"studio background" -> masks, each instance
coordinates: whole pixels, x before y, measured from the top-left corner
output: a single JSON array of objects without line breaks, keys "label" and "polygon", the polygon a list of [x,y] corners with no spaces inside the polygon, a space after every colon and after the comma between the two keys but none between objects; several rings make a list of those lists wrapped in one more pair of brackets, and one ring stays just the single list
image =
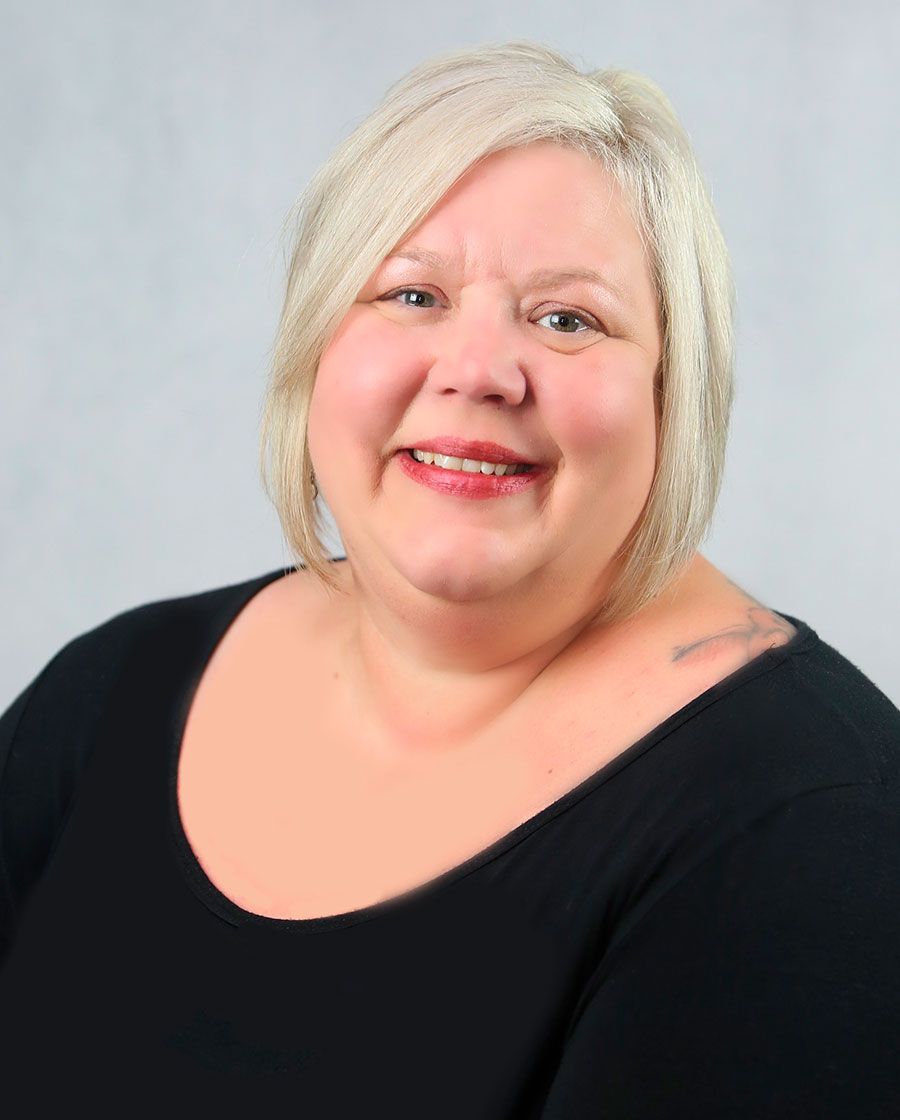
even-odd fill
[{"label": "studio background", "polygon": [[737,386],[725,481],[704,555],[770,608],[802,618],[900,704],[897,493],[900,378],[896,359],[900,9],[892,0],[598,3],[537,0],[435,4],[288,1],[0,3],[0,139],[4,174],[0,178],[2,405],[0,416],[0,586],[6,622],[0,650],[0,711],[66,641],[130,606],[244,580],[290,562],[278,521],[257,480],[257,448],[262,393],[283,290],[282,220],[315,169],[408,68],[444,49],[510,39],[540,40],[569,54],[581,69],[620,66],[646,73],[665,89],[691,136],[731,252],[737,289]]}]

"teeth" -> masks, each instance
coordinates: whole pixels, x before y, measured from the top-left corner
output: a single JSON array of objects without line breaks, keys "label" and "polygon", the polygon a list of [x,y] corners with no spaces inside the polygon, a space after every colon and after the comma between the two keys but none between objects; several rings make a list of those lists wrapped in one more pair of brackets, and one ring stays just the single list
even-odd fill
[{"label": "teeth", "polygon": [[530,467],[524,464],[497,464],[489,462],[442,455],[437,453],[412,449],[411,453],[415,459],[421,462],[438,466],[446,469],[500,476],[529,472]]}]

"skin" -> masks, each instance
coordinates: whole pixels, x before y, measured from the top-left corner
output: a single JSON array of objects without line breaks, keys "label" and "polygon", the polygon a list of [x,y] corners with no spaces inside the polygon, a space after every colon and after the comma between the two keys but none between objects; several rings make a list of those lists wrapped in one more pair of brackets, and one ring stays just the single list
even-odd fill
[{"label": "skin", "polygon": [[[269,585],[242,610],[218,646],[191,707],[179,767],[179,806],[187,836],[205,871],[222,892],[249,911],[288,919],[346,912],[407,890],[462,862],[549,805],[729,672],[790,637],[792,628],[697,554],[670,590],[628,621],[600,625],[594,621],[615,572],[613,557],[641,515],[653,481],[658,435],[653,386],[662,347],[658,309],[638,235],[614,183],[601,166],[577,152],[545,143],[492,155],[458,182],[399,248],[417,246],[443,255],[442,267],[402,259],[384,261],[362,288],[322,358],[311,404],[309,437],[318,483],[340,528],[349,560],[333,566],[346,594],[331,597],[303,568]],[[539,484],[510,497],[481,500],[454,497],[422,486],[405,475],[393,453],[441,433],[500,442],[547,466]],[[622,304],[582,280],[539,290],[523,279],[534,269],[597,268],[625,293]],[[396,296],[405,286],[421,295]]]},{"label": "skin", "polygon": [[[369,278],[321,357],[307,430],[318,484],[340,529],[349,561],[336,566],[349,594],[336,601],[336,684],[375,742],[442,751],[490,733],[529,703],[550,679],[589,654],[598,666],[617,657],[613,635],[591,624],[616,572],[614,555],[642,513],[653,480],[659,427],[653,388],[662,346],[661,322],[648,262],[618,186],[602,166],[579,152],[544,142],[493,154],[466,174],[398,247],[427,249],[446,259],[442,267],[389,257]],[[514,496],[477,501],[441,494],[405,476],[394,452],[438,434],[496,440],[547,468],[538,484]],[[533,269],[596,268],[624,294],[621,300],[582,279],[538,289],[523,280]],[[679,585],[654,609],[668,611],[714,570],[698,555]],[[575,321],[554,318],[557,312],[575,313]],[[393,295],[404,286],[423,295]]]}]

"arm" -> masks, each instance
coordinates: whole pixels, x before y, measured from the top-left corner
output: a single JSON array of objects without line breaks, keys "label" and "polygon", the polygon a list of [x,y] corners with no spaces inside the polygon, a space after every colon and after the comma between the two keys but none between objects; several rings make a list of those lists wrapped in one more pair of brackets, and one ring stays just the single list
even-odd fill
[{"label": "arm", "polygon": [[23,908],[50,858],[93,744],[92,731],[104,705],[106,692],[131,631],[127,613],[73,638],[58,650],[0,716],[0,968],[7,957]]},{"label": "arm", "polygon": [[9,870],[7,864],[7,855],[9,840],[6,834],[7,819],[2,810],[4,792],[7,788],[6,778],[18,728],[25,710],[38,682],[37,676],[23,689],[0,716],[0,966],[5,959],[11,943],[15,919],[15,908]]},{"label": "arm", "polygon": [[812,790],[792,798],[729,840],[683,878],[611,946],[594,973],[573,1016],[559,1068],[541,1114],[542,1120],[789,1120],[896,1120],[900,1115],[900,803],[896,785],[864,782]]}]

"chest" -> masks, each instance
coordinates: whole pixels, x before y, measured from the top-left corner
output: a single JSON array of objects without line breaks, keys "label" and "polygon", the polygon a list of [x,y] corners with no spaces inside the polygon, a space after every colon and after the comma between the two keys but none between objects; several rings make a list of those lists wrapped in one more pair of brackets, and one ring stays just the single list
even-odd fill
[{"label": "chest", "polygon": [[366,722],[332,710],[326,688],[298,688],[298,677],[287,658],[250,656],[249,651],[214,662],[202,677],[184,728],[178,770],[178,806],[184,832],[204,872],[220,891],[247,911],[283,918],[319,917],[363,908],[423,884],[472,858],[574,788],[728,672],[724,661],[676,674],[634,672],[558,693],[558,699],[495,738],[436,760],[407,752],[402,763],[378,761],[366,747]]}]

